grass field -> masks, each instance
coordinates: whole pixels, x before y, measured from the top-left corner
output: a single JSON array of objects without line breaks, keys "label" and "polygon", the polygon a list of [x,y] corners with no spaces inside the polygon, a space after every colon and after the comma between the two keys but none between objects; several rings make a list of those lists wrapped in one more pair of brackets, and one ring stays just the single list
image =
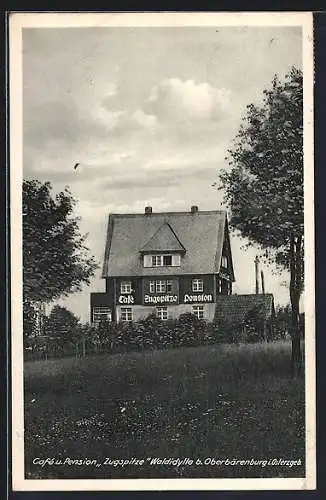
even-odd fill
[{"label": "grass field", "polygon": [[[290,343],[279,343],[233,346],[221,345],[113,355],[102,355],[81,359],[70,358],[25,363],[25,458],[26,478],[91,478],[266,477],[304,477],[305,434],[304,429],[304,380],[290,378]],[[218,460],[246,459],[265,460],[273,459],[301,460],[301,465],[290,466],[209,464],[207,458]],[[151,458],[188,458],[188,464],[178,465],[173,464],[153,465]],[[107,458],[125,460],[134,458],[145,462],[122,467],[104,460]],[[55,464],[33,464],[34,458],[56,458]],[[85,459],[94,460],[91,464],[74,465],[68,460]]]}]

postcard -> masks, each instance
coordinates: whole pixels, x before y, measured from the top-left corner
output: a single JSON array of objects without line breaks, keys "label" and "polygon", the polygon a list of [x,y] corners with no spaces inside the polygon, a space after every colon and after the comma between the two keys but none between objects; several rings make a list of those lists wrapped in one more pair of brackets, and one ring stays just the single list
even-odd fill
[{"label": "postcard", "polygon": [[315,392],[313,69],[313,38],[312,13],[220,13],[216,12],[106,13],[19,13],[9,15],[9,59],[12,325],[11,342],[13,489],[21,491],[113,490],[312,490],[316,488]]}]

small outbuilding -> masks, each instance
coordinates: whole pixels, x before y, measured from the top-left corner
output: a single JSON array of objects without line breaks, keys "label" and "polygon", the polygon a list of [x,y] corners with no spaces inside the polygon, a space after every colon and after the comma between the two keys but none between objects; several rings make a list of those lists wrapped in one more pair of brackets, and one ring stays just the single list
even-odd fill
[{"label": "small outbuilding", "polygon": [[227,296],[216,296],[216,307],[214,320],[220,331],[234,335],[240,340],[242,339],[255,341],[258,340],[268,340],[272,337],[274,325],[275,313],[273,294],[267,293],[240,295],[235,294]]}]

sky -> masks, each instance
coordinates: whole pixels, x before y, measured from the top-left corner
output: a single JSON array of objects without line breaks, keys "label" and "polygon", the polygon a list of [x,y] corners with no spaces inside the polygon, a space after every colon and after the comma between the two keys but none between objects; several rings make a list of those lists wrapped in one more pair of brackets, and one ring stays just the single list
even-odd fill
[{"label": "sky", "polygon": [[[262,91],[269,86],[275,73],[283,77],[293,65],[301,69],[301,29],[296,27],[136,27],[66,28],[23,28],[23,173],[25,178],[34,178],[52,183],[55,193],[67,186],[79,201],[76,211],[81,218],[80,225],[81,231],[88,234],[87,245],[101,266],[90,286],[60,302],[86,322],[89,318],[90,291],[104,291],[104,280],[100,279],[108,214],[142,212],[147,205],[153,206],[153,211],[188,211],[191,205],[198,205],[200,210],[224,209],[222,194],[212,186],[221,170],[226,167],[225,156],[239,127],[247,104],[262,103]],[[231,243],[236,279],[234,293],[255,293],[254,258],[258,250],[242,248],[245,242],[231,233]],[[289,303],[288,274],[276,275],[271,268],[263,266],[266,292],[273,292],[276,305]]]}]

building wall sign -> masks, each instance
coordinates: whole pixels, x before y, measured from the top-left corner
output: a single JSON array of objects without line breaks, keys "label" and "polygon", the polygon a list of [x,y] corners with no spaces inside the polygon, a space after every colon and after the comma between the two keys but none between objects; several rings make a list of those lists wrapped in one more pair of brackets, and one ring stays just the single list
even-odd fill
[{"label": "building wall sign", "polygon": [[191,302],[197,303],[201,303],[201,302],[205,303],[209,302],[207,303],[213,302],[213,295],[211,294],[185,294],[184,297],[184,303],[193,303]]},{"label": "building wall sign", "polygon": [[118,298],[118,303],[121,304],[133,304],[135,303],[135,299],[133,295],[127,294],[129,295],[120,295]]},{"label": "building wall sign", "polygon": [[167,304],[178,304],[178,295],[173,294],[169,295],[168,294],[162,295],[153,295],[145,294],[144,297],[144,304],[146,305]]}]

